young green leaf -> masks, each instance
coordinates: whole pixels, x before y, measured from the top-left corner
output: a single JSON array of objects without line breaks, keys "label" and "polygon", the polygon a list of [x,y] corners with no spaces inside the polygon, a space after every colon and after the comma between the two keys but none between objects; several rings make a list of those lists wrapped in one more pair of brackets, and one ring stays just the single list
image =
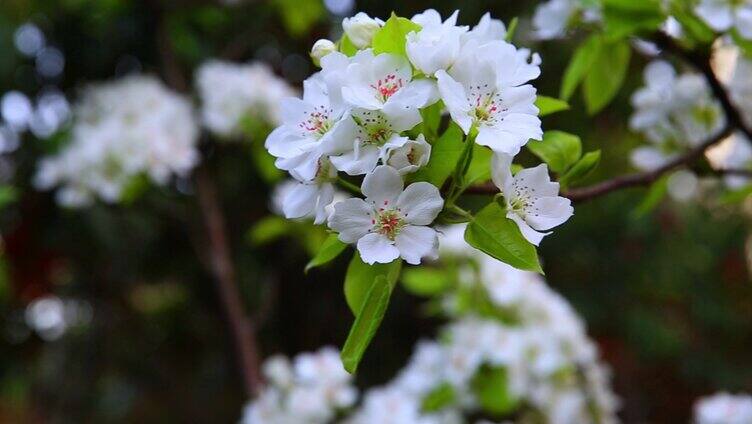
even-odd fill
[{"label": "young green leaf", "polygon": [[539,111],[539,117],[543,117],[557,112],[569,110],[570,108],[569,104],[566,101],[551,97],[543,96],[538,95],[536,99],[535,104]]},{"label": "young green leaf", "polygon": [[548,131],[544,133],[543,141],[530,141],[526,146],[530,151],[546,163],[551,171],[558,173],[563,173],[579,160],[581,155],[581,142],[579,137],[562,131]]},{"label": "young green leaf", "polygon": [[423,412],[430,413],[438,411],[451,404],[456,400],[456,394],[452,385],[448,383],[443,383],[424,396],[421,405],[421,409]]},{"label": "young green leaf", "polygon": [[493,152],[487,147],[476,144],[473,144],[473,155],[468,169],[464,179],[464,186],[466,187],[476,183],[478,183],[490,180],[491,176],[491,168],[490,166]]},{"label": "young green leaf", "polygon": [[623,84],[629,64],[631,53],[630,46],[625,39],[610,43],[605,43],[598,51],[592,62],[583,86],[583,93],[588,113],[592,115],[604,108],[615,96]]},{"label": "young green leaf", "polygon": [[344,368],[350,373],[356,372],[358,366],[366,349],[370,343],[378,328],[385,314],[391,293],[393,287],[388,282],[386,276],[380,275],[375,279],[365,295],[363,301],[340,354]]},{"label": "young green leaf", "polygon": [[304,272],[307,272],[311,269],[325,264],[336,258],[348,246],[339,240],[337,234],[331,233],[321,246],[320,250],[317,253],[309,262],[306,266]]},{"label": "young green leaf", "polygon": [[372,46],[374,54],[389,53],[401,55],[405,55],[406,35],[413,31],[417,32],[421,30],[421,26],[406,18],[398,17],[393,13],[382,28],[373,35]]},{"label": "young green leaf", "polygon": [[0,210],[6,207],[17,200],[18,196],[18,190],[14,187],[10,185],[0,185]]},{"label": "young green leaf", "polygon": [[654,182],[650,187],[647,194],[643,198],[636,208],[631,213],[632,218],[636,219],[646,215],[652,211],[664,199],[668,192],[668,175],[667,175]]},{"label": "young green leaf", "polygon": [[506,369],[500,367],[482,366],[471,380],[470,386],[473,393],[478,401],[480,406],[484,411],[496,416],[506,415],[515,410],[517,406],[518,401],[510,391]]},{"label": "young green leaf", "polygon": [[454,169],[462,153],[463,147],[463,133],[461,128],[454,123],[452,123],[436,142],[432,144],[432,152],[428,164],[416,172],[411,179],[413,181],[426,181],[438,187],[442,187],[444,183]]},{"label": "young green leaf", "polygon": [[392,287],[396,282],[400,273],[402,263],[399,259],[387,264],[379,264],[369,265],[363,262],[358,252],[356,251],[348,267],[345,278],[344,287],[345,298],[350,309],[355,315],[360,310],[367,293],[378,276],[385,276]]},{"label": "young green leaf", "polygon": [[571,186],[585,178],[596,168],[600,160],[600,150],[596,150],[585,154],[575,165],[560,178],[559,182],[562,188]]},{"label": "young green leaf", "polygon": [[499,260],[519,269],[542,273],[535,246],[523,237],[517,225],[511,220],[506,217],[506,212],[498,202],[494,201],[482,209],[468,225],[465,232],[465,240],[472,246]]},{"label": "young green leaf", "polygon": [[256,223],[249,231],[247,237],[252,245],[262,245],[271,242],[284,235],[289,234],[291,227],[287,221],[283,218],[278,216],[267,216]]},{"label": "young green leaf", "polygon": [[562,81],[559,97],[568,102],[577,87],[587,75],[594,60],[599,53],[603,43],[601,38],[597,35],[593,35],[580,45],[573,55],[565,71]]},{"label": "young green leaf", "polygon": [[345,33],[339,41],[339,51],[349,57],[353,56],[357,53],[358,49],[352,42],[348,36]]},{"label": "young green leaf", "polygon": [[505,41],[511,43],[512,40],[516,32],[516,31],[518,24],[518,17],[514,17],[510,22],[506,32],[505,39]]}]

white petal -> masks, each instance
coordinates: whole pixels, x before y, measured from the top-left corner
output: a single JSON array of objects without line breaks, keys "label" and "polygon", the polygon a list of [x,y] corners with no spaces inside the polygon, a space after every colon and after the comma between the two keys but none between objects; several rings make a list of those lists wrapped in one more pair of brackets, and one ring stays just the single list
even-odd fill
[{"label": "white petal", "polygon": [[360,146],[360,142],[356,141],[357,147],[352,151],[340,156],[334,156],[330,157],[331,161],[338,170],[345,172],[349,175],[361,175],[369,173],[374,170],[378,163],[380,152],[378,147],[371,145]]},{"label": "white petal", "polygon": [[374,219],[373,210],[371,206],[361,199],[355,198],[352,198],[339,202],[334,205],[334,213],[329,217],[328,226],[334,230],[339,232],[339,239],[345,243],[353,243],[368,233],[373,226]]},{"label": "white petal", "polygon": [[541,164],[533,168],[527,168],[520,171],[514,177],[516,186],[521,187],[526,187],[532,189],[531,193],[536,197],[553,196],[557,196],[559,192],[559,182],[551,182],[546,164]]},{"label": "white petal", "polygon": [[422,226],[407,225],[401,229],[399,233],[395,238],[395,243],[401,257],[408,263],[414,265],[418,265],[423,257],[434,258],[437,256],[438,248],[438,233],[433,229],[428,227]]},{"label": "white petal", "polygon": [[426,182],[416,182],[408,186],[399,196],[397,200],[396,207],[401,211],[405,218],[406,222],[416,225],[428,225],[432,223],[443,207],[444,202],[436,186]]},{"label": "white petal", "polygon": [[520,230],[524,238],[534,245],[538,246],[545,235],[549,233],[542,233],[536,231],[531,227],[517,214],[511,211],[507,211],[507,217],[511,219],[516,223]]},{"label": "white petal", "polygon": [[706,21],[711,28],[718,31],[724,31],[730,28],[733,23],[733,17],[731,5],[725,2],[714,0],[703,0],[695,9],[695,11],[700,17]]},{"label": "white petal", "polygon": [[548,196],[539,198],[533,200],[532,204],[529,208],[525,210],[526,216],[526,220],[530,226],[539,231],[547,230],[566,222],[573,214],[573,208],[569,199],[562,197],[552,197]]},{"label": "white petal", "polygon": [[402,179],[398,172],[393,168],[385,165],[377,166],[371,174],[366,175],[361,188],[368,202],[372,203],[375,207],[380,208],[394,204],[397,198],[401,193],[404,186]]},{"label": "white petal", "polygon": [[471,108],[465,92],[464,87],[443,70],[436,72],[438,90],[452,118],[462,129],[465,134],[468,134],[472,124],[472,120],[469,115]]},{"label": "white petal", "polygon": [[752,40],[752,5],[748,6],[741,7],[737,10],[736,17],[735,27],[743,39]]},{"label": "white petal", "polygon": [[503,153],[499,154],[493,154],[491,166],[491,171],[492,180],[497,187],[503,192],[506,185],[514,179],[511,172],[512,156]]},{"label": "white petal", "polygon": [[285,217],[291,219],[302,218],[312,213],[316,205],[316,201],[318,196],[318,187],[314,184],[309,184],[299,183],[293,188],[289,190],[283,202],[282,207]]},{"label": "white petal", "polygon": [[401,256],[399,251],[386,236],[376,233],[370,233],[358,240],[357,248],[363,261],[371,265],[375,263],[389,263]]},{"label": "white petal", "polygon": [[314,224],[322,224],[327,221],[328,216],[327,207],[332,203],[334,196],[335,189],[333,184],[327,183],[319,186],[318,197],[316,205],[315,214]]}]

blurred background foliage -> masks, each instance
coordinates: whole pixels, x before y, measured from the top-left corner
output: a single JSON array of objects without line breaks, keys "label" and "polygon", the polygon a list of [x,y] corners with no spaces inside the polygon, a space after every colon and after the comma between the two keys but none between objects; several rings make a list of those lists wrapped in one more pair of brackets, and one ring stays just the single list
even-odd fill
[{"label": "blurred background foliage", "polygon": [[[0,169],[4,183],[12,183],[18,193],[4,192],[0,198],[14,202],[0,214],[4,251],[0,271],[0,422],[234,422],[245,402],[229,336],[211,278],[197,253],[205,246],[191,180],[178,180],[172,188],[149,188],[128,204],[70,211],[57,208],[50,194],[33,191],[29,182],[39,155],[55,148],[56,138],[41,140],[28,133],[11,161],[4,157]],[[711,197],[685,203],[665,200],[646,212],[637,209],[648,191],[634,188],[577,207],[574,217],[541,245],[548,282],[576,306],[613,369],[615,390],[623,399],[622,417],[625,422],[687,422],[693,398],[719,389],[752,391],[752,293],[746,249],[750,211],[744,207],[720,205]],[[540,94],[556,96],[562,74],[577,40],[534,43],[526,34],[535,1],[442,1],[258,0],[229,4],[198,0],[3,0],[0,4],[0,91],[18,90],[31,97],[53,85],[73,100],[85,83],[140,72],[156,74],[190,90],[193,69],[208,58],[263,61],[294,85],[314,71],[306,52],[317,38],[338,38],[341,17],[360,11],[386,18],[392,10],[405,17],[432,6],[444,14],[461,7],[461,23],[475,22],[486,10],[506,22],[521,17],[516,42],[538,51],[543,58],[542,77],[535,83]],[[260,148],[266,130],[250,123],[246,144],[204,144],[205,164],[217,173],[245,304],[260,320],[260,345],[264,355],[313,350],[324,344],[341,345],[349,328],[350,314],[341,292],[346,254],[324,269],[303,273],[305,264],[326,234],[305,224],[288,225],[269,217],[270,184],[280,177],[269,170]],[[628,152],[640,141],[626,130],[630,95],[642,82],[643,57],[632,62],[626,85],[613,103],[600,114],[590,118],[577,98],[571,111],[547,117],[543,128],[564,130],[582,136],[586,150],[603,149],[602,162],[592,181],[629,171]],[[403,364],[417,338],[432,336],[438,322],[427,316],[418,299],[401,290],[393,299],[384,324],[360,367],[359,386],[386,382]],[[13,44],[18,27],[31,22],[43,31],[48,46],[62,54],[64,64],[57,74],[39,72],[49,58],[23,56]],[[166,67],[158,58],[166,45],[174,46],[177,68]],[[55,318],[65,316],[62,333]]]}]

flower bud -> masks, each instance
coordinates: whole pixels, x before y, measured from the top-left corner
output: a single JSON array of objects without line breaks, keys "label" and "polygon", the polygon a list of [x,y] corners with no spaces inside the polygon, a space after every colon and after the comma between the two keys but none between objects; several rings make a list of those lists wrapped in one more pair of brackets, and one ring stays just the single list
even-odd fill
[{"label": "flower bud", "polygon": [[327,39],[320,39],[315,42],[310,52],[310,56],[315,64],[319,66],[321,59],[325,56],[337,50],[336,45],[331,41]]},{"label": "flower bud", "polygon": [[383,21],[373,18],[362,12],[361,12],[350,18],[345,18],[342,23],[344,31],[350,40],[357,48],[362,49],[370,46],[374,35],[381,27],[383,25]]}]

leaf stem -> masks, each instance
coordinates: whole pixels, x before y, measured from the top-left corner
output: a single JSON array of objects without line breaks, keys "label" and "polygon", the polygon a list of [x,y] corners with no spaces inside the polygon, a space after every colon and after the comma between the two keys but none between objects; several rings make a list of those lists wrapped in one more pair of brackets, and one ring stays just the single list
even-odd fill
[{"label": "leaf stem", "polygon": [[360,187],[338,176],[336,182],[340,187],[354,194],[361,196],[362,194]]}]

